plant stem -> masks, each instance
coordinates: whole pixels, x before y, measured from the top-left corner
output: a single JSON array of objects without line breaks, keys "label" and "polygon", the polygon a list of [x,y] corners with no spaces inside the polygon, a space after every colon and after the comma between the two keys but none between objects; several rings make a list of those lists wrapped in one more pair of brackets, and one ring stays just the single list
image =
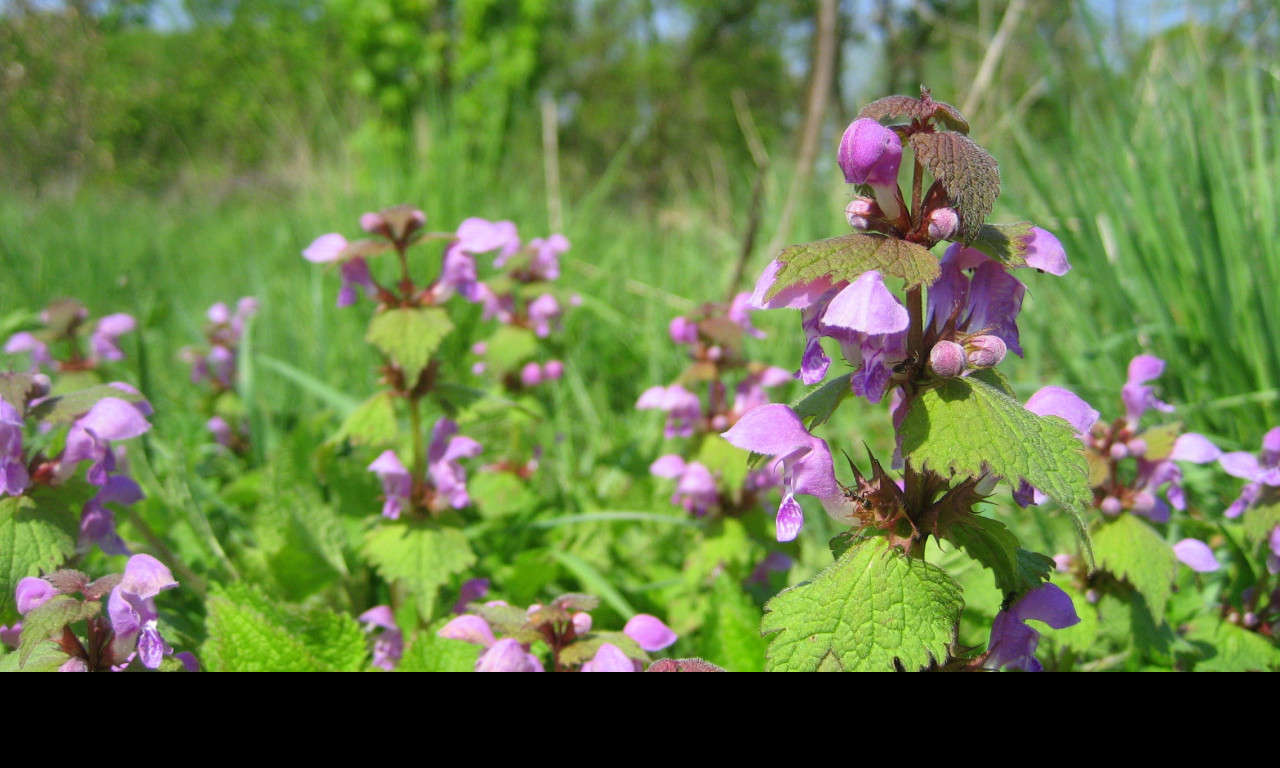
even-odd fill
[{"label": "plant stem", "polygon": [[406,398],[408,401],[412,436],[413,440],[412,475],[415,484],[419,482],[421,478],[425,477],[426,450],[422,431],[418,397],[410,395]]}]

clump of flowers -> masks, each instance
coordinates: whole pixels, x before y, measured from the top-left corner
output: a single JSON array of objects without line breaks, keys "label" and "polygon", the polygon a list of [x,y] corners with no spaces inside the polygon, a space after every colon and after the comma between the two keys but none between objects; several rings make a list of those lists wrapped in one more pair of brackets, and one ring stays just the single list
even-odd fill
[{"label": "clump of flowers", "polygon": [[[30,658],[38,647],[47,644],[57,647],[38,659],[41,667],[67,672],[120,671],[131,667],[167,671],[195,671],[199,665],[190,653],[175,654],[160,633],[155,598],[165,591],[179,586],[167,567],[150,555],[138,554],[129,559],[123,573],[109,575],[91,581],[86,574],[75,570],[60,570],[41,578],[30,577],[20,580],[16,590],[17,610],[24,617],[19,652]],[[73,627],[82,621],[85,630],[78,634]],[[106,616],[102,615],[102,599],[106,597]]]},{"label": "clump of flowers", "polygon": [[468,612],[452,620],[439,631],[439,636],[464,641],[486,648],[475,664],[477,672],[540,672],[544,671],[619,672],[642,671],[650,661],[649,653],[660,651],[675,643],[678,637],[659,618],[646,614],[637,614],[630,619],[621,632],[595,630],[590,612],[599,604],[597,599],[588,595],[566,594],[546,604],[534,604],[523,610],[498,601],[469,605]]},{"label": "clump of flowers", "polygon": [[237,395],[239,348],[249,321],[259,311],[258,301],[252,297],[244,297],[237,302],[234,312],[223,302],[216,303],[206,312],[205,345],[186,347],[180,351],[180,358],[191,367],[191,381],[195,384],[204,384],[207,388],[205,411],[211,415],[206,426],[216,443],[238,454],[246,454],[249,447],[248,422],[244,415],[244,408]]},{"label": "clump of flowers", "polygon": [[136,320],[128,314],[118,313],[90,319],[87,308],[73,299],[60,299],[53,302],[40,313],[41,328],[14,334],[6,341],[4,352],[11,354],[29,353],[32,371],[68,372],[93,371],[104,363],[122,360],[125,356],[119,345],[120,337],[137,329]]}]

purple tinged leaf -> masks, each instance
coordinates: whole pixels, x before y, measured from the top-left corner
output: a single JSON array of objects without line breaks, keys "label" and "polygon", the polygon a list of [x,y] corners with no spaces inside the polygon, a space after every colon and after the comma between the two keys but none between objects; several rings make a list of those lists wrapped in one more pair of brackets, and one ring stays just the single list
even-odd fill
[{"label": "purple tinged leaf", "polygon": [[1194,538],[1186,538],[1174,545],[1173,550],[1178,560],[1198,572],[1212,572],[1220,569],[1220,564],[1207,544]]},{"label": "purple tinged leaf", "polygon": [[657,617],[647,614],[636,614],[624,626],[623,633],[634,640],[644,650],[648,652],[655,652],[663,649],[675,643],[678,638],[674,632]]},{"label": "purple tinged leaf", "polygon": [[635,664],[625,653],[615,646],[609,643],[604,643],[599,648],[593,658],[583,664],[580,671],[585,672],[636,672]]}]

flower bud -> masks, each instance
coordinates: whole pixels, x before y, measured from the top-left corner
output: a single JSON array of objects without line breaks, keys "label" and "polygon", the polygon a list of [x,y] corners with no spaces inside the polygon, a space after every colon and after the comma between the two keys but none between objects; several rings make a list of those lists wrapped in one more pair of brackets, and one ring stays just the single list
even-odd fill
[{"label": "flower bud", "polygon": [[582,612],[578,612],[572,615],[571,619],[575,634],[579,635],[583,635],[589,632],[592,626],[592,618],[588,613]]},{"label": "flower bud", "polygon": [[1085,594],[1086,601],[1091,604],[1097,604],[1100,599],[1100,593],[1095,589],[1088,589]]},{"label": "flower bud", "polygon": [[874,210],[874,201],[868,198],[856,197],[847,205],[845,212],[847,220],[850,226],[858,230],[865,230],[869,228],[869,222],[868,218]]},{"label": "flower bud", "polygon": [[51,379],[45,374],[41,373],[37,373],[32,376],[30,395],[32,399],[44,397],[48,395],[51,389]]},{"label": "flower bud", "polygon": [[944,340],[936,343],[930,351],[929,360],[929,368],[934,375],[943,378],[950,378],[958,376],[964,371],[966,360],[965,350],[961,345],[953,341]]},{"label": "flower bud", "polygon": [[1122,460],[1128,457],[1130,453],[1127,445],[1123,443],[1113,443],[1109,450],[1110,455],[1113,460]]},{"label": "flower bud", "polygon": [[1157,501],[1154,495],[1145,491],[1135,493],[1131,504],[1133,511],[1142,514],[1148,514],[1156,508]]},{"label": "flower bud", "polygon": [[1123,510],[1122,502],[1116,496],[1107,496],[1102,501],[1100,505],[1101,511],[1108,515],[1113,516],[1120,514]]},{"label": "flower bud", "polygon": [[690,321],[681,315],[673,318],[669,325],[669,335],[674,343],[690,345],[695,344],[698,340],[698,329],[697,324]]},{"label": "flower bud", "polygon": [[520,376],[522,385],[527,388],[535,387],[542,382],[542,370],[540,365],[535,362],[529,362],[522,368]]},{"label": "flower bud", "polygon": [[562,378],[564,371],[564,363],[558,360],[551,360],[543,365],[543,376],[545,381],[554,381]]},{"label": "flower bud", "polygon": [[1139,438],[1128,440],[1128,446],[1129,452],[1132,456],[1137,457],[1144,456],[1147,450],[1147,445],[1145,441]]},{"label": "flower bud", "polygon": [[952,238],[958,230],[960,221],[957,213],[954,209],[945,207],[933,210],[929,217],[928,232],[931,238],[938,240],[947,240]]},{"label": "flower bud", "polygon": [[902,157],[901,141],[895,132],[870,119],[865,118],[854,121],[846,130],[842,138],[838,154],[838,159],[847,183],[884,186],[896,184]]},{"label": "flower bud", "polygon": [[967,361],[970,367],[978,369],[992,368],[1001,362],[1007,352],[1007,348],[1005,342],[997,336],[991,335],[980,335],[971,338],[965,346],[968,353]]}]

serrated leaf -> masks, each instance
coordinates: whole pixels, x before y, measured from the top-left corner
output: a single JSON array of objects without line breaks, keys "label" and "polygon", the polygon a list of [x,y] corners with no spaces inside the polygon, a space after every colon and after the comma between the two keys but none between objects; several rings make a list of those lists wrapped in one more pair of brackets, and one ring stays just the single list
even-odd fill
[{"label": "serrated leaf", "polygon": [[994,158],[969,137],[957,132],[944,131],[933,133],[916,133],[908,140],[918,160],[943,187],[960,218],[960,237],[963,242],[970,243],[977,238],[986,219],[990,215],[1000,191],[999,165]]},{"label": "serrated leaf", "polygon": [[1015,398],[1015,393],[1006,376],[1002,373],[995,369],[980,369],[972,372],[969,377],[984,382],[1012,398]]},{"label": "serrated leaf", "polygon": [[782,264],[764,298],[771,299],[785,288],[829,277],[832,282],[853,281],[865,272],[873,270],[905,280],[907,288],[932,283],[939,275],[938,259],[928,250],[917,244],[878,234],[857,233],[814,242],[789,246],[776,259]]},{"label": "serrated leaf", "polygon": [[1026,265],[1025,256],[1027,249],[1027,238],[1034,226],[1029,222],[1018,222],[1011,224],[984,224],[970,246],[981,251],[993,259],[1009,267],[1020,267]]},{"label": "serrated leaf", "polygon": [[848,671],[893,671],[898,664],[909,671],[924,668],[934,661],[944,662],[955,638],[964,603],[960,587],[944,571],[922,560],[910,559],[881,538],[873,538],[847,551],[838,561],[809,582],[785,590],[766,604],[761,634],[779,633],[769,643],[766,665],[767,671],[815,671],[826,668]]},{"label": "serrated leaf", "polygon": [[562,650],[559,657],[561,664],[575,666],[590,661],[596,654],[601,646],[607,643],[614,645],[630,659],[646,664],[652,659],[632,638],[620,632],[605,631],[603,632],[591,632]]},{"label": "serrated leaf", "polygon": [[792,408],[802,420],[806,422],[808,429],[812,430],[826,422],[840,405],[851,393],[852,372],[828,381],[807,393],[792,404]]},{"label": "serrated leaf", "polygon": [[971,377],[949,379],[936,388],[923,392],[911,405],[900,429],[904,456],[918,466],[976,476],[987,468],[1016,486],[1022,478],[1049,496],[1072,515],[1087,558],[1092,562],[1085,519],[1093,501],[1083,447],[1069,423],[1058,417],[1041,417],[1029,411],[1012,398],[983,381]]},{"label": "serrated leaf", "polygon": [[1151,427],[1141,432],[1140,437],[1146,445],[1145,460],[1154,462],[1168,458],[1172,453],[1175,443],[1182,433],[1182,425],[1179,421],[1174,423]]},{"label": "serrated leaf", "polygon": [[56,636],[61,636],[65,627],[95,615],[101,610],[101,603],[94,601],[82,602],[67,595],[59,594],[29,612],[23,617],[21,638],[18,652],[20,666],[25,667],[30,657],[37,647]]},{"label": "serrated leaf", "polygon": [[394,405],[394,396],[389,392],[380,392],[371,397],[350,413],[332,439],[337,442],[345,439],[356,445],[382,445],[392,443],[398,434],[398,423]]},{"label": "serrated leaf", "polygon": [[226,587],[215,586],[208,600],[206,625],[209,635],[199,656],[208,671],[358,671],[364,668],[368,654],[365,635],[353,618],[321,608],[305,609],[301,607],[274,603],[256,586],[234,584]]},{"label": "serrated leaf", "polygon": [[483,358],[489,369],[499,376],[518,371],[524,363],[535,357],[538,352],[539,344],[536,336],[532,330],[516,326],[501,325],[485,343],[486,349]]},{"label": "serrated leaf", "polygon": [[29,373],[0,373],[0,398],[9,403],[18,412],[19,418],[24,418],[27,402],[35,388],[33,375]]},{"label": "serrated leaf", "polygon": [[0,656],[0,673],[9,672],[53,672],[71,658],[55,643],[46,641],[37,646],[23,665],[19,665],[19,654],[15,652]]},{"label": "serrated leaf", "polygon": [[448,619],[433,624],[429,629],[417,633],[407,644],[401,660],[394,671],[401,672],[466,672],[473,671],[477,660],[483,649],[477,645],[464,641],[440,637],[436,634]]},{"label": "serrated leaf", "polygon": [[762,611],[729,575],[721,572],[714,580],[703,626],[699,633],[698,656],[724,669],[739,672],[763,672],[767,642],[758,634]]},{"label": "serrated leaf", "polygon": [[1201,651],[1205,656],[1195,664],[1195,671],[1214,672],[1271,671],[1280,670],[1280,647],[1272,640],[1237,625],[1226,622],[1212,616],[1205,616],[1195,622],[1187,636]]},{"label": "serrated leaf", "polygon": [[1171,593],[1178,562],[1172,547],[1164,541],[1154,529],[1138,516],[1131,514],[1123,514],[1112,520],[1104,522],[1095,529],[1093,537],[1095,555],[1099,567],[1126,581],[1144,597],[1154,619],[1159,624],[1163,619],[1165,606]]},{"label": "serrated leaf", "polygon": [[980,515],[969,514],[956,517],[942,534],[943,538],[962,548],[976,561],[993,572],[995,583],[1007,599],[1014,595],[1024,594],[1047,580],[1055,562],[1049,557],[1022,549],[1018,537],[1000,521]]},{"label": "serrated leaf", "polygon": [[77,515],[73,513],[65,490],[42,486],[32,489],[30,496],[0,498],[0,620],[16,615],[14,591],[22,578],[56,570],[74,553],[78,529]]},{"label": "serrated leaf", "polygon": [[421,617],[432,617],[439,587],[448,582],[453,575],[464,572],[476,563],[476,556],[462,531],[455,528],[439,528],[430,524],[398,522],[380,525],[367,535],[364,550],[365,556],[383,578],[390,582],[401,582],[418,604]]},{"label": "serrated leaf", "polygon": [[917,98],[899,95],[894,95],[876,100],[862,108],[857,115],[857,119],[865,118],[879,120],[903,117],[918,120],[936,119],[943,125],[967,134],[970,127],[959,111],[953,106],[944,102],[934,101],[930,98]]},{"label": "serrated leaf", "polygon": [[128,392],[110,385],[97,385],[66,394],[49,397],[31,409],[28,415],[33,420],[56,424],[69,422],[88,412],[97,402],[108,397],[120,399],[135,404],[146,400],[142,395]]},{"label": "serrated leaf", "polygon": [[453,329],[453,325],[446,311],[438,307],[392,309],[375,316],[369,327],[366,340],[372,344],[403,371],[406,382],[410,385],[417,380],[418,376],[442,341]]}]

